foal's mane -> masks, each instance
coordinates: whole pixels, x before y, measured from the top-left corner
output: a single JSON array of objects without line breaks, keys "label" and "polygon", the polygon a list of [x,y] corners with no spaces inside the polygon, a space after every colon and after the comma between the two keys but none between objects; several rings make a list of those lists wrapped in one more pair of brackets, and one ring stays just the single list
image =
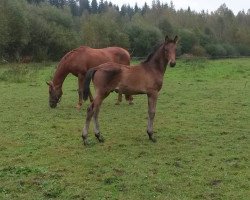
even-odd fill
[{"label": "foal's mane", "polygon": [[147,56],[146,60],[145,60],[141,63],[146,63],[150,61],[153,56],[154,56],[157,51],[164,43],[159,43],[161,44],[156,44],[153,48],[153,49],[149,55]]},{"label": "foal's mane", "polygon": [[[141,63],[146,63],[150,61],[157,51],[165,42],[162,43],[158,44],[157,44],[153,47],[153,51],[147,56],[146,60]],[[175,41],[171,39],[172,40],[168,40],[167,43],[176,43],[176,41]]]}]

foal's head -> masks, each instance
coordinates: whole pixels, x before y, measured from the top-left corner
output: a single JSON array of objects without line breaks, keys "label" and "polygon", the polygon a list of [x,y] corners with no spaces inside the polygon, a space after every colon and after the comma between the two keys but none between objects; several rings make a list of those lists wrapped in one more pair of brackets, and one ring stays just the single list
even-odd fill
[{"label": "foal's head", "polygon": [[62,95],[62,90],[61,88],[57,89],[56,88],[51,80],[50,82],[46,82],[49,87],[49,104],[51,108],[55,108],[56,107],[58,102],[59,102]]},{"label": "foal's head", "polygon": [[178,36],[175,36],[175,38],[173,40],[171,39],[167,36],[165,37],[164,50],[165,57],[168,63],[172,67],[174,67],[176,64],[176,50],[177,46]]}]

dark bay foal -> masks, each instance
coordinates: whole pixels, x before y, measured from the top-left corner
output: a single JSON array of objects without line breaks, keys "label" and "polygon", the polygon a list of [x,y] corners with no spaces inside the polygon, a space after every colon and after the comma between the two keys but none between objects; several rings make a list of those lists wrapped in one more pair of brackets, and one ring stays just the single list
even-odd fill
[{"label": "dark bay foal", "polygon": [[116,91],[120,93],[129,95],[146,94],[148,98],[148,118],[147,133],[150,140],[154,142],[156,141],[153,135],[153,123],[155,115],[156,105],[158,94],[162,86],[165,71],[168,64],[172,67],[174,67],[176,63],[176,49],[178,37],[177,36],[172,40],[166,36],[165,41],[151,54],[150,54],[146,60],[138,65],[131,67],[111,62],[103,64],[88,71],[85,79],[83,99],[87,99],[89,95],[90,90],[89,86],[92,78],[96,93],[95,98],[87,110],[86,122],[82,134],[83,140],[85,145],[89,144],[87,139],[90,121],[91,121],[92,116],[94,121],[94,129],[95,135],[99,142],[105,141],[100,133],[98,120],[98,116],[102,102],[112,91]]}]

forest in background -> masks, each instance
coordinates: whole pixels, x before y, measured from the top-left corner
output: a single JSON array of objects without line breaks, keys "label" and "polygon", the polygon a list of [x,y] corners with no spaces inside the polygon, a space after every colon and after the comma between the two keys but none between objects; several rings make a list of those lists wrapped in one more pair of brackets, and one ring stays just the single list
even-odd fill
[{"label": "forest in background", "polygon": [[133,56],[142,57],[147,55],[155,44],[161,42],[166,34],[172,37],[177,35],[181,38],[178,47],[178,55],[188,54],[196,56],[222,57],[227,56],[250,56],[250,9],[235,14],[224,4],[219,7],[216,11],[210,13],[206,11],[196,12],[191,8],[176,10],[173,2],[162,3],[160,0],[153,0],[151,5],[144,4],[140,9],[136,3],[134,6],[126,5],[119,7],[107,1],[87,0],[0,0],[0,62],[5,61],[21,61],[27,59],[34,61],[52,60],[57,61],[67,52],[81,45],[87,45],[92,47],[99,48],[110,46],[119,46],[128,49]]}]

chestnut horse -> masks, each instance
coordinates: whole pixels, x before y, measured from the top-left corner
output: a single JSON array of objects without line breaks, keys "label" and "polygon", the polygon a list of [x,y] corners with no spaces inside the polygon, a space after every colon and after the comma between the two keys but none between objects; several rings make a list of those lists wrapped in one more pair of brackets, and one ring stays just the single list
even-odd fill
[{"label": "chestnut horse", "polygon": [[87,139],[89,126],[92,116],[94,121],[94,130],[96,138],[102,143],[104,140],[99,130],[98,115],[102,101],[113,91],[117,91],[120,93],[129,95],[146,94],[148,98],[148,118],[147,133],[150,140],[154,142],[156,141],[153,135],[153,123],[155,115],[156,105],[159,91],[162,87],[164,74],[168,64],[172,67],[174,67],[176,63],[176,49],[178,37],[177,36],[172,40],[167,37],[166,35],[165,40],[154,52],[150,54],[146,60],[138,65],[131,67],[110,62],[91,69],[87,72],[85,81],[83,99],[87,99],[90,90],[89,86],[92,78],[96,93],[94,100],[88,108],[87,113],[85,127],[83,128],[82,137],[85,145],[89,144]]},{"label": "chestnut horse", "polygon": [[[54,75],[53,80],[47,83],[49,86],[49,104],[51,108],[55,108],[61,97],[63,93],[62,90],[62,85],[67,75],[70,73],[78,77],[78,83],[79,87],[78,91],[79,95],[79,101],[77,105],[78,110],[82,105],[82,98],[84,82],[85,76],[87,71],[91,68],[107,62],[113,62],[125,65],[130,65],[130,55],[125,49],[117,47],[111,47],[100,49],[94,49],[86,46],[82,46],[69,52],[61,59]],[[118,99],[116,104],[120,103],[122,99],[122,94],[119,93]],[[126,96],[126,101],[127,99],[131,105],[132,103],[132,97]],[[93,101],[93,98],[90,92],[89,94],[90,101]]]}]

